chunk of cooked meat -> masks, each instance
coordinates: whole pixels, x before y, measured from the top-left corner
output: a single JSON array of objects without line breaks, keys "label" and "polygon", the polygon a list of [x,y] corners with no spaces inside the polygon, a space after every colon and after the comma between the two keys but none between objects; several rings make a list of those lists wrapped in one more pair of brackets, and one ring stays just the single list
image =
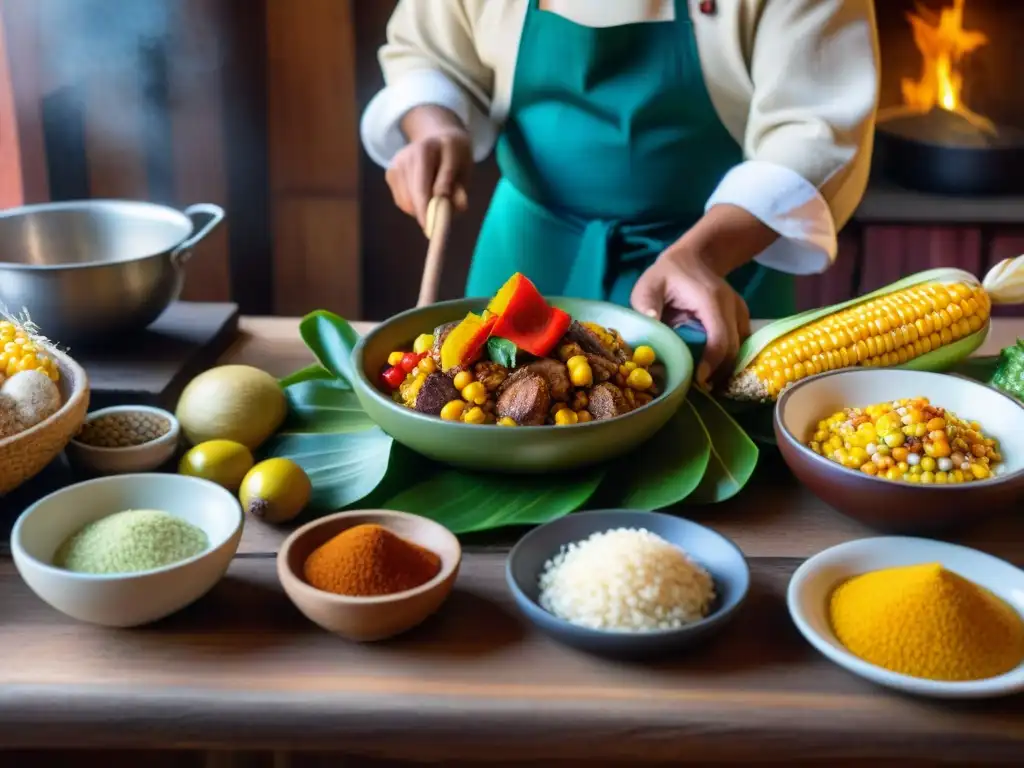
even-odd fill
[{"label": "chunk of cooked meat", "polygon": [[519,378],[530,375],[539,375],[545,380],[551,400],[559,402],[567,402],[570,398],[572,391],[572,383],[569,377],[568,369],[565,364],[550,358],[541,358],[529,364],[516,369],[511,373],[502,386],[499,391],[503,391]]},{"label": "chunk of cooked meat", "polygon": [[619,365],[605,357],[591,353],[586,353],[586,357],[591,366],[594,380],[597,384],[607,381],[619,372]]},{"label": "chunk of cooked meat", "polygon": [[622,362],[633,359],[634,350],[625,340],[622,336],[616,329],[608,328],[608,332],[615,338],[616,342],[619,346],[619,352],[618,356]]},{"label": "chunk of cooked meat", "polygon": [[629,411],[629,405],[621,389],[608,381],[595,386],[590,390],[588,410],[595,420],[609,419],[623,414]]},{"label": "chunk of cooked meat", "polygon": [[565,342],[564,336],[562,342],[559,347],[559,358],[564,362],[566,362],[573,357],[583,355],[586,353],[581,346],[574,342]]},{"label": "chunk of cooked meat", "polygon": [[545,424],[551,402],[547,382],[542,375],[524,370],[508,378],[497,402],[497,414],[499,418],[511,418],[520,426],[536,426]]},{"label": "chunk of cooked meat", "polygon": [[618,364],[626,360],[624,353],[614,351],[599,338],[597,334],[579,322],[574,320],[570,325],[568,330],[562,340],[562,345],[576,343],[584,352],[600,356]]},{"label": "chunk of cooked meat", "polygon": [[473,373],[476,380],[482,383],[488,392],[494,392],[498,390],[509,375],[509,370],[505,367],[493,361],[486,360],[477,362],[473,367]]},{"label": "chunk of cooked meat", "polygon": [[414,409],[419,412],[435,416],[439,416],[444,406],[449,402],[461,398],[459,393],[450,377],[440,372],[435,372],[427,376],[416,395]]},{"label": "chunk of cooked meat", "polygon": [[439,369],[441,368],[441,348],[445,340],[450,333],[459,323],[455,321],[440,325],[434,329],[433,335],[434,339],[430,354]]}]

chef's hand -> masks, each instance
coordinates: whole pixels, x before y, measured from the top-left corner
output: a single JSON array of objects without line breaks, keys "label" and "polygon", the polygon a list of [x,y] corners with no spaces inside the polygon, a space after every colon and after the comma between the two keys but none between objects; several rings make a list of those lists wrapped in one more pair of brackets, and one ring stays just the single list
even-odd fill
[{"label": "chef's hand", "polygon": [[427,209],[430,199],[435,196],[448,196],[456,210],[464,212],[468,203],[465,189],[473,164],[471,137],[456,115],[443,107],[425,105],[411,109],[403,119],[401,125],[409,143],[394,156],[386,174],[386,179],[398,208],[418,221],[421,227],[425,228]]},{"label": "chef's hand", "polygon": [[698,383],[705,387],[727,375],[742,342],[750,333],[750,314],[745,302],[724,279],[730,272],[753,259],[778,238],[778,234],[744,209],[726,204],[713,206],[696,225],[658,257],[655,263],[641,275],[631,294],[631,304],[638,311],[656,318],[675,328],[690,320],[697,319],[706,330],[707,340],[696,375]]},{"label": "chef's hand", "polygon": [[696,375],[698,384],[705,387],[725,373],[738,353],[741,342],[750,334],[750,316],[746,304],[740,295],[695,252],[670,249],[663,253],[651,267],[643,273],[632,290],[631,303],[635,309],[651,317],[657,318],[674,328],[694,319],[700,321],[706,332],[707,339]]}]

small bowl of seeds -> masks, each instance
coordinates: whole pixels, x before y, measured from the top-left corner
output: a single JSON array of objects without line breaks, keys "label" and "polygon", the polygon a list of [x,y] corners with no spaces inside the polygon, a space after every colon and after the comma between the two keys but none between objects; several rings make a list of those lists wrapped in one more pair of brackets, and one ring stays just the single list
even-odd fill
[{"label": "small bowl of seeds", "polygon": [[181,427],[173,414],[158,408],[140,405],[128,405],[101,409],[88,414],[78,434],[71,440],[66,449],[69,457],[74,464],[98,474],[120,474],[152,471],[159,468],[171,459],[177,450]]}]

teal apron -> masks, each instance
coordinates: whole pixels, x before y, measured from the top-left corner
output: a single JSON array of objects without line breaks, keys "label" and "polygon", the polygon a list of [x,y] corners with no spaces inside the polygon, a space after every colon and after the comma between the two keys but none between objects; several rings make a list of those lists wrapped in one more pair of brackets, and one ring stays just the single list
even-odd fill
[{"label": "teal apron", "polygon": [[[531,279],[544,294],[607,300],[627,307],[633,285],[644,270],[703,215],[705,203],[728,170],[743,161],[742,149],[722,125],[706,90],[686,0],[676,0],[675,22],[642,22],[609,28],[590,28],[538,8],[538,0],[530,0],[519,50],[509,116],[496,150],[501,175],[478,239],[466,289],[467,296],[490,296],[517,270]],[[752,262],[729,274],[729,282],[746,301],[753,318],[775,318],[795,312],[793,277]],[[689,343],[704,343],[703,333],[697,328],[679,330]]]}]

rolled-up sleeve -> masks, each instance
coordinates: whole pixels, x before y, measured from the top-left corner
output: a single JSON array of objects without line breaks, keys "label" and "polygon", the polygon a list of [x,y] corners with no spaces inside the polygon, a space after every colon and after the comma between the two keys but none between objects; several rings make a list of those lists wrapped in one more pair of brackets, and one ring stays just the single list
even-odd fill
[{"label": "rolled-up sleeve", "polygon": [[489,114],[494,74],[479,58],[469,17],[461,0],[400,0],[388,23],[386,44],[378,52],[386,86],[373,97],[363,113],[360,128],[362,142],[369,156],[380,166],[387,167],[393,157],[407,142],[399,124],[405,114],[416,106],[435,105],[447,108],[458,116],[472,136],[475,158],[480,161],[489,154],[496,141],[497,129]]},{"label": "rolled-up sleeve", "polygon": [[756,258],[759,263],[793,274],[812,274],[826,270],[837,254],[837,232],[851,218],[866,189],[872,155],[874,122],[878,102],[879,58],[873,0],[765,0],[753,43],[750,71],[754,91],[744,141],[746,161],[729,171],[708,201],[707,208],[726,203],[744,208],[781,235],[777,241]]}]

